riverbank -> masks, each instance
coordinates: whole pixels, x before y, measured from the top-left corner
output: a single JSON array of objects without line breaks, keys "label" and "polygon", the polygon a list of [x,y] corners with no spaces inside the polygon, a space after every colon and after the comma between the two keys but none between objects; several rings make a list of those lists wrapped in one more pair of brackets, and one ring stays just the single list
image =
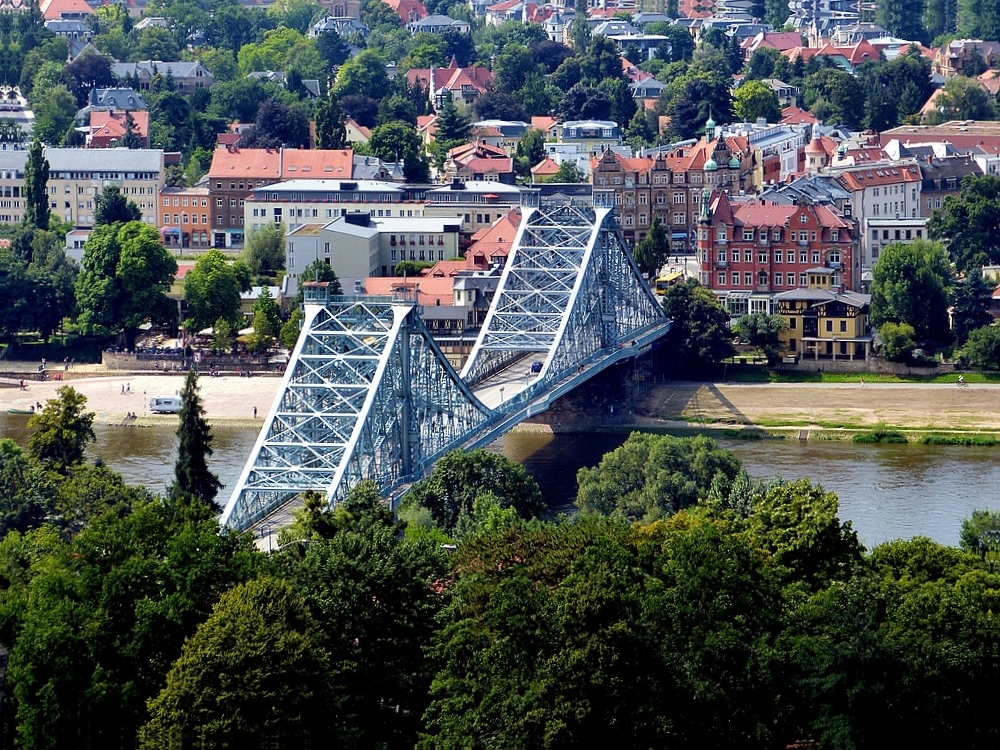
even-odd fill
[{"label": "riverbank", "polygon": [[[924,434],[1000,433],[1000,384],[975,384],[960,388],[953,384],[899,383],[764,383],[760,384],[673,382],[655,387],[639,399],[632,418],[618,419],[608,429],[706,429],[730,431],[735,436],[764,432],[782,436],[815,439],[842,439],[883,426],[918,440]],[[135,426],[176,423],[176,415],[151,415],[147,409],[150,397],[179,394],[185,375],[153,375],[124,378],[95,372],[93,377],[74,379],[70,384],[87,397],[87,408],[97,413],[98,423],[121,424],[129,412],[136,415]],[[199,388],[209,422],[251,425],[263,422],[282,382],[280,378],[246,378],[230,377],[200,377]],[[0,409],[24,409],[55,397],[56,389],[67,382],[30,382],[23,391],[16,386],[0,389]],[[524,431],[550,431],[546,425],[525,423]],[[563,423],[555,431],[574,431],[575,425]],[[580,423],[579,428],[593,429],[596,425]]]}]

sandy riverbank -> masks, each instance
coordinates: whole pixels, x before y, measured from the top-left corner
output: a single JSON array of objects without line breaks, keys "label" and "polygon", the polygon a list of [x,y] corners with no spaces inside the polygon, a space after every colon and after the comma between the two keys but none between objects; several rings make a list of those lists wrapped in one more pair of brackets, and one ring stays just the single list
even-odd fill
[{"label": "sandy riverbank", "polygon": [[[97,413],[96,421],[100,423],[120,422],[128,412],[136,414],[140,422],[176,422],[176,415],[151,415],[146,405],[151,397],[178,394],[183,387],[185,375],[180,374],[124,377],[101,376],[63,381],[27,382],[27,389],[22,391],[16,387],[0,389],[0,408],[27,408],[55,397],[57,389],[63,385],[70,385],[88,398],[86,408]],[[253,421],[253,408],[257,407],[257,422],[266,416],[282,380],[276,377],[241,378],[237,377],[199,377],[199,388],[209,422],[245,422],[249,424]],[[122,387],[127,388],[129,392],[123,396]]]},{"label": "sandy riverbank", "polygon": [[[772,427],[864,427],[882,423],[896,427],[968,431],[1000,429],[1000,385],[975,384],[964,388],[940,384],[826,384],[767,384],[669,383],[652,390],[636,407],[637,426],[646,426],[660,422],[680,422],[695,426],[717,426],[751,424]],[[145,422],[174,423],[174,415],[152,416],[145,407],[144,398],[178,393],[183,386],[184,375],[139,376],[128,378],[99,375],[65,382],[32,382],[24,392],[15,387],[0,389],[0,408],[25,408],[55,397],[56,388],[68,383],[87,397],[87,408],[96,412],[98,423],[120,422],[129,411]],[[199,384],[208,419],[212,422],[253,424],[253,407],[257,406],[257,421],[264,419],[280,386],[281,378],[200,377]],[[124,385],[131,391],[125,395],[120,392]]]}]

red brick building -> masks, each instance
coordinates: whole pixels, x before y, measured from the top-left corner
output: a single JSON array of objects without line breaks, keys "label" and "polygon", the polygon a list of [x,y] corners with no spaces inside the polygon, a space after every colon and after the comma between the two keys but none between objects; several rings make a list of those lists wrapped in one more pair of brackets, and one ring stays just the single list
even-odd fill
[{"label": "red brick building", "polygon": [[169,248],[199,248],[206,249],[211,247],[211,229],[210,220],[211,214],[209,190],[205,187],[165,187],[160,192],[157,216],[163,242]]},{"label": "red brick building", "polygon": [[810,285],[809,275],[829,276],[828,288],[835,291],[856,289],[860,275],[855,267],[859,237],[856,222],[850,217],[842,215],[832,207],[801,202],[797,205],[781,205],[755,199],[737,201],[724,192],[710,194],[704,190],[698,224],[698,246],[702,283],[714,291],[735,316],[749,312],[770,311],[772,295]]}]

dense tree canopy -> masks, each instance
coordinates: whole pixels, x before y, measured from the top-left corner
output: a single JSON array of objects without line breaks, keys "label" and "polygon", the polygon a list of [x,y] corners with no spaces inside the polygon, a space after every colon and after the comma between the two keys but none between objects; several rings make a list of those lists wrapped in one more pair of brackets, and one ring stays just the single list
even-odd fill
[{"label": "dense tree canopy", "polygon": [[933,239],[942,241],[959,273],[977,273],[982,266],[1000,263],[1000,247],[996,242],[996,229],[1000,224],[1000,177],[992,175],[970,176],[963,178],[961,196],[946,196],[943,208],[935,212],[928,222],[928,233]]},{"label": "dense tree canopy", "polygon": [[696,369],[718,362],[734,353],[731,333],[728,327],[729,316],[712,292],[693,279],[687,279],[669,288],[662,305],[666,314],[672,321],[669,339],[674,358],[683,367]]},{"label": "dense tree canopy", "polygon": [[918,341],[934,344],[947,344],[951,339],[948,316],[949,297],[953,282],[953,270],[942,245],[926,240],[918,240],[909,244],[893,244],[884,248],[873,271],[871,312],[871,323],[877,327],[887,322],[908,324],[912,326]]}]

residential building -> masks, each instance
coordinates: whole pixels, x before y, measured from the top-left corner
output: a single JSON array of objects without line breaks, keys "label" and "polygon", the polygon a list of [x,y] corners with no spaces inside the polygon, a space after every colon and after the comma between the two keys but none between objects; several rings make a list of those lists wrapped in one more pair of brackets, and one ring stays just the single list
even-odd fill
[{"label": "residential building", "polygon": [[972,60],[979,59],[988,68],[994,67],[995,63],[1000,59],[1000,42],[965,39],[957,39],[934,51],[933,69],[947,78],[957,75],[964,75],[966,65]]},{"label": "residential building", "polygon": [[44,25],[46,29],[59,36],[65,37],[68,41],[91,41],[93,34],[92,29],[85,23],[81,20],[75,19],[67,19],[59,18],[45,21]]},{"label": "residential building", "polygon": [[133,149],[113,148],[96,150],[88,149],[46,147],[45,156],[50,166],[48,185],[51,215],[76,227],[92,227],[94,220],[94,199],[106,186],[117,185],[124,196],[138,205],[143,221],[152,225],[157,224],[157,197],[164,183],[164,151],[157,149]]},{"label": "residential building", "polygon": [[801,127],[779,124],[769,124],[762,119],[754,123],[733,123],[722,128],[723,138],[745,138],[756,156],[753,173],[753,184],[761,186],[779,183],[802,171],[805,161],[806,135]]},{"label": "residential building", "polygon": [[353,119],[349,117],[345,119],[346,140],[349,144],[360,143],[367,143],[371,136],[371,130],[359,124]]},{"label": "residential building", "polygon": [[82,265],[82,261],[86,242],[93,230],[91,229],[72,229],[66,233],[64,249],[67,257]]},{"label": "residential building", "polygon": [[513,246],[513,242],[520,225],[522,216],[520,208],[514,208],[495,222],[491,227],[482,229],[473,234],[471,246],[465,251],[465,268],[471,271],[483,271],[505,264]]},{"label": "residential building", "polygon": [[169,73],[173,78],[176,90],[188,94],[199,88],[210,88],[214,82],[214,78],[208,70],[198,62],[168,61],[147,61],[112,64],[112,71],[121,81],[127,78],[138,82],[139,91],[145,91],[150,89],[152,78],[158,74],[165,76]]},{"label": "residential building", "polygon": [[484,67],[473,67],[463,68],[458,65],[457,60],[453,57],[449,66],[445,68],[432,67],[427,69],[412,68],[405,73],[410,86],[419,85],[428,91],[428,96],[436,110],[440,110],[446,97],[450,97],[457,106],[466,107],[472,104],[478,97],[486,92],[493,79],[492,71]]},{"label": "residential building", "polygon": [[206,186],[197,187],[165,187],[161,189],[158,204],[158,223],[164,244],[167,248],[188,249],[208,249],[212,247],[211,226],[210,222],[211,212],[209,190]]},{"label": "residential building", "polygon": [[830,174],[835,175],[842,186],[852,194],[851,202],[853,213],[860,223],[861,237],[859,256],[862,277],[867,280],[871,270],[878,258],[879,249],[870,241],[870,221],[874,219],[898,219],[915,218],[920,215],[922,174],[914,159],[900,162],[889,161],[864,165],[843,170],[829,170]]},{"label": "residential building", "polygon": [[[287,76],[285,71],[272,71],[254,71],[248,74],[247,77],[262,81],[267,81],[275,83],[287,89]],[[319,79],[300,79],[301,91],[307,98],[312,100],[320,98],[321,94],[321,89]]]},{"label": "residential building", "polygon": [[558,138],[557,143],[577,146],[580,152],[598,153],[608,147],[622,145],[621,129],[618,124],[612,121],[586,120],[566,121],[557,127]]},{"label": "residential building", "polygon": [[477,140],[451,149],[450,148],[442,169],[443,176],[450,181],[457,179],[464,181],[494,181],[513,185],[515,181],[513,159],[503,148],[488,145]]},{"label": "residential building", "polygon": [[88,128],[85,137],[85,147],[95,149],[115,148],[123,145],[130,128],[137,137],[144,148],[149,145],[149,111],[107,110],[90,111]]},{"label": "residential building", "polygon": [[[927,217],[913,217],[896,219],[897,218],[872,218],[867,221],[868,244],[873,257],[877,258],[879,254],[887,245],[899,243],[908,244],[913,241],[926,238],[926,227]],[[869,286],[870,279],[862,278],[862,285],[863,290]]]},{"label": "residential building", "polygon": [[404,25],[426,18],[429,14],[423,3],[418,0],[381,0],[395,11]]},{"label": "residential building", "polygon": [[457,216],[461,217],[460,251],[464,252],[470,245],[473,237],[480,230],[492,227],[494,223],[509,213],[511,209],[521,206],[521,190],[518,186],[492,181],[467,181],[455,180],[447,185],[426,190],[424,216],[431,217],[451,218]]},{"label": "residential building", "polygon": [[711,192],[706,187],[702,194],[698,225],[698,249],[702,284],[713,290],[734,319],[748,313],[773,311],[772,301],[775,295],[789,290],[808,287],[812,282],[809,277],[823,276],[827,287],[837,291],[853,290],[859,278],[856,272],[857,225],[850,216],[843,216],[831,206],[813,205],[804,200],[794,205],[784,205],[753,199],[733,199],[725,192]]},{"label": "residential building", "polygon": [[771,78],[769,79],[763,79],[762,82],[771,88],[775,93],[779,101],[779,105],[783,108],[789,107],[795,105],[799,93],[799,89],[778,79]]},{"label": "residential building", "polygon": [[243,149],[233,146],[221,146],[216,149],[208,175],[212,221],[212,242],[214,247],[241,247],[244,241],[245,201],[254,189],[291,179],[304,180],[349,180],[353,172],[353,155],[351,150]]},{"label": "residential building", "polygon": [[929,218],[934,211],[942,207],[946,198],[950,196],[958,198],[961,192],[962,180],[969,175],[983,175],[983,168],[972,155],[955,155],[942,158],[929,157],[919,163],[922,176],[920,216]]},{"label": "residential building", "polygon": [[406,24],[406,28],[413,34],[422,33],[440,34],[446,31],[454,31],[460,34],[466,34],[470,33],[471,27],[467,21],[454,19],[444,15],[432,14]]},{"label": "residential building", "polygon": [[27,160],[28,152],[23,149],[12,150],[1,149],[0,154],[0,223],[7,224],[16,224],[23,221],[24,209],[24,171]]},{"label": "residential building", "polygon": [[333,268],[346,293],[351,293],[357,283],[371,276],[391,276],[397,263],[404,260],[416,262],[433,262],[458,257],[461,219],[457,217],[380,218],[364,211],[344,215],[324,224],[307,224],[296,227],[286,237],[286,270],[290,280],[289,294],[295,292],[302,273],[310,264],[321,259]]},{"label": "residential building", "polygon": [[[752,192],[754,168],[747,139],[743,135],[734,137],[692,140],[653,150],[638,158],[626,158],[607,150],[599,158],[592,161],[592,183],[596,189],[614,189],[616,209],[620,212],[623,235],[630,243],[635,244],[645,238],[654,216],[659,218],[670,237],[672,253],[691,253],[695,247],[694,232],[698,215],[701,192],[705,187],[723,189],[733,193]],[[710,121],[710,131],[714,133],[715,125]]]},{"label": "residential building", "polygon": [[831,284],[832,275],[825,269],[814,269],[807,273],[808,282],[805,287],[774,294],[773,311],[785,319],[787,329],[780,334],[782,355],[805,359],[856,360],[868,360],[871,354],[873,337],[869,324],[871,295],[841,290]]},{"label": "residential building", "polygon": [[381,181],[363,180],[295,179],[253,188],[246,193],[244,212],[244,225],[250,232],[270,223],[283,223],[288,233],[305,224],[328,223],[335,218],[360,211],[366,212],[377,219],[392,217],[421,217],[423,212],[423,203],[410,200],[410,191],[399,184]]},{"label": "residential building", "polygon": [[95,88],[90,91],[88,102],[88,107],[91,111],[96,110],[119,110],[140,111],[148,110],[147,104],[137,92],[130,88]]},{"label": "residential building", "polygon": [[308,32],[308,37],[315,38],[329,31],[336,32],[339,36],[344,37],[357,33],[366,38],[371,31],[360,21],[360,2],[356,0],[350,0],[346,3],[342,0],[336,0],[342,6],[334,10],[342,10],[344,14],[335,14],[331,16],[325,16],[314,24]]},{"label": "residential building", "polygon": [[94,14],[93,8],[84,0],[43,0],[38,6],[43,18],[47,21],[54,20],[76,20],[80,21]]},{"label": "residential building", "polygon": [[532,127],[529,123],[521,121],[487,120],[472,123],[472,136],[476,141],[491,146],[503,149],[507,155],[512,156],[521,137]]}]

